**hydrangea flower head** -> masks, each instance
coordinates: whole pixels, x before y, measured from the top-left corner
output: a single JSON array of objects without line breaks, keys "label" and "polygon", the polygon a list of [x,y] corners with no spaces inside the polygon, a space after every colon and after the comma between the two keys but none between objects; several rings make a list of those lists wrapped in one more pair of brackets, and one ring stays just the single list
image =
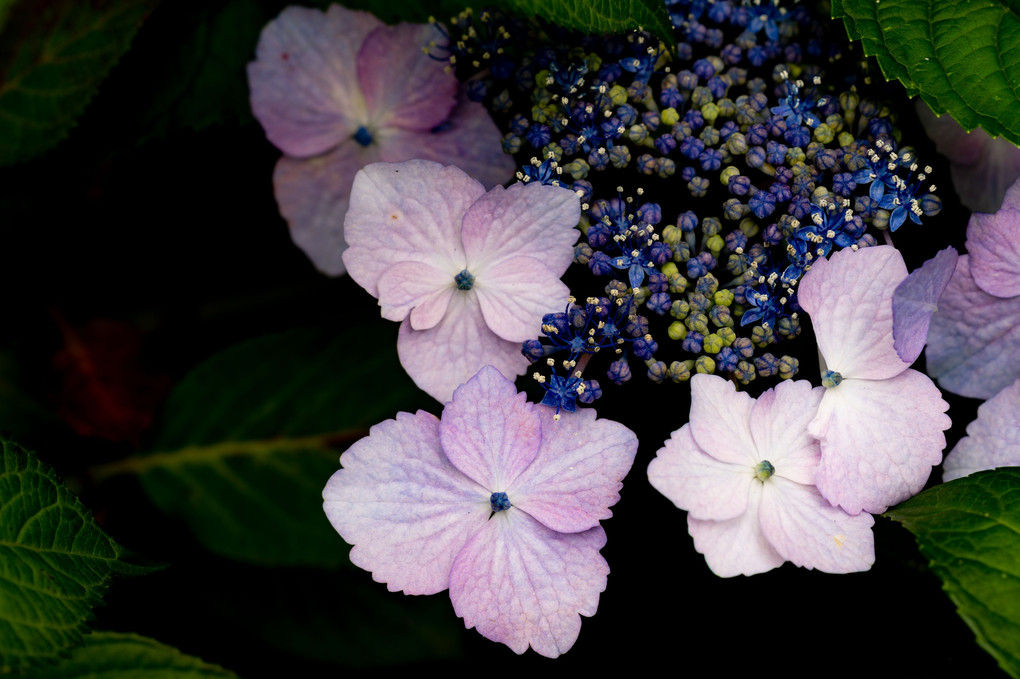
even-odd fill
[{"label": "hydrangea flower head", "polygon": [[521,342],[533,338],[545,312],[563,306],[570,292],[560,279],[572,260],[580,211],[578,196],[568,189],[535,183],[498,186],[487,193],[482,185],[460,170],[420,159],[397,164],[373,164],[357,173],[344,229],[349,248],[342,257],[352,278],[380,301],[382,317],[402,323],[397,343],[401,363],[417,385],[441,402],[449,399],[456,387],[489,363],[507,375],[522,374],[529,362],[520,352]]},{"label": "hydrangea flower head", "polygon": [[273,179],[278,206],[291,228],[292,237],[321,271],[334,276],[344,272],[341,254],[344,247],[342,226],[354,173],[366,164],[424,158],[456,164],[490,187],[511,178],[515,163],[500,150],[500,133],[483,107],[461,95],[456,77],[444,69],[444,63],[423,55],[422,48],[437,37],[435,26],[408,24],[387,26],[368,13],[331,5],[327,11],[290,6],[264,28],[256,49],[256,60],[248,65],[252,109],[271,142],[285,154],[277,164]]},{"label": "hydrangea flower head", "polygon": [[506,644],[519,654],[530,648],[553,658],[571,648],[579,633],[582,615],[594,615],[610,569],[599,553],[607,538],[598,521],[609,517],[637,449],[636,435],[618,423],[598,419],[590,408],[554,421],[552,411],[529,403],[499,371],[489,365],[456,390],[439,419],[427,412],[403,413],[376,426],[341,456],[341,467],[323,489],[325,514],[341,536],[353,545],[349,558],[393,591],[426,595],[449,589],[456,614],[487,638]]},{"label": "hydrangea flower head", "polygon": [[979,471],[1008,466],[1020,466],[1020,378],[978,407],[978,417],[967,426],[967,435],[959,441],[943,462],[943,480],[947,482]]},{"label": "hydrangea flower head", "polygon": [[1020,377],[1020,363],[1014,358],[1020,354],[1020,179],[1006,193],[1000,209],[994,214],[973,213],[967,228],[967,255],[962,256],[932,318],[928,339],[927,370],[945,389],[964,396],[989,399]]},{"label": "hydrangea flower head", "polygon": [[948,408],[930,377],[910,369],[894,348],[892,299],[895,289],[908,275],[901,253],[891,246],[874,246],[858,250],[844,249],[816,262],[804,278],[799,291],[799,304],[809,314],[819,347],[824,395],[808,431],[820,440],[822,456],[814,477],[819,490],[828,501],[854,514],[864,511],[876,514],[922,490],[933,466],[939,464],[946,441],[943,432],[952,424],[945,412]]},{"label": "hydrangea flower head", "polygon": [[852,516],[828,503],[814,486],[814,473],[820,454],[818,443],[807,433],[807,426],[822,398],[823,388],[813,388],[807,381],[785,381],[755,400],[718,376],[698,374],[691,379],[692,399],[690,422],[675,432],[648,467],[649,482],[680,508],[688,511],[688,526],[697,550],[704,555],[711,570],[721,577],[762,573],[789,561],[799,566],[836,573],[866,570],[874,563],[873,519],[868,513]]}]

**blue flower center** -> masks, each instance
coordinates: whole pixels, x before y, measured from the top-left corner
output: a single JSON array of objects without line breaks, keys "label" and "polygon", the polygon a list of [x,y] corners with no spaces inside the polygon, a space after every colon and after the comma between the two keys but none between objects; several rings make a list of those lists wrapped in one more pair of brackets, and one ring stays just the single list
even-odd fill
[{"label": "blue flower center", "polygon": [[774,466],[767,460],[762,460],[755,468],[755,475],[760,481],[764,481],[771,477],[774,474],[775,470]]},{"label": "blue flower center", "polygon": [[364,126],[360,126],[354,135],[354,139],[360,146],[366,147],[373,143],[373,139],[371,132]]},{"label": "blue flower center", "polygon": [[490,497],[490,504],[493,512],[497,512],[506,510],[510,508],[511,504],[506,493],[502,492],[495,492]]},{"label": "blue flower center", "polygon": [[840,373],[830,370],[826,370],[822,375],[822,386],[828,388],[836,387],[840,384],[843,378]]},{"label": "blue flower center", "polygon": [[454,281],[456,284],[458,289],[466,291],[472,289],[475,279],[473,275],[468,270],[464,269],[454,277]]}]

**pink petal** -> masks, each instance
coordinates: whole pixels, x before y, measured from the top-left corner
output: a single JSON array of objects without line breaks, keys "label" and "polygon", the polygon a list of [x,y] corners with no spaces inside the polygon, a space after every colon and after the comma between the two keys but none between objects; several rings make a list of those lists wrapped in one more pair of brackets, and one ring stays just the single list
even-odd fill
[{"label": "pink petal", "polygon": [[762,534],[759,517],[759,508],[762,497],[762,483],[755,482],[749,486],[749,491],[747,511],[735,518],[725,521],[702,521],[688,515],[688,528],[697,551],[704,555],[708,566],[718,577],[732,577],[738,575],[751,575],[768,571],[783,564],[785,560],[769,543]]},{"label": "pink petal", "polygon": [[752,468],[760,461],[749,425],[753,400],[747,393],[737,392],[734,384],[716,375],[698,374],[691,379],[692,401],[689,421],[694,440],[703,451],[717,460]]},{"label": "pink petal", "polygon": [[809,314],[820,352],[828,369],[839,373],[845,378],[884,379],[901,373],[908,366],[898,356],[893,346],[892,299],[895,288],[908,274],[900,252],[891,246],[864,247],[857,251],[848,248],[832,254],[828,260],[818,260],[803,278],[798,295],[800,305]]},{"label": "pink petal", "polygon": [[375,128],[392,127],[419,130],[429,130],[446,120],[456,102],[458,81],[446,62],[431,58],[422,52],[432,42],[443,42],[445,39],[434,25],[402,23],[398,25],[379,28],[366,38],[357,57],[358,78]]},{"label": "pink petal", "polygon": [[920,354],[926,341],[932,314],[937,310],[938,301],[952,277],[958,258],[958,254],[954,247],[946,247],[912,273],[897,286],[893,296],[893,325],[894,347],[898,355],[904,363],[912,364]]},{"label": "pink petal", "polygon": [[937,380],[942,388],[954,393],[970,397],[988,399],[1020,377],[1020,361],[1014,360],[1020,353],[1020,297],[1003,299],[989,295],[978,287],[971,276],[968,254],[959,258],[956,270],[939,303],[939,309],[932,317],[926,354],[928,373]]},{"label": "pink petal", "polygon": [[475,293],[458,291],[450,300],[447,312],[439,324],[427,330],[412,330],[409,319],[405,319],[400,326],[397,349],[403,367],[419,387],[441,402],[449,401],[455,389],[466,381],[485,365],[492,365],[506,376],[522,375],[531,363],[521,353],[521,343],[502,340],[486,326]]},{"label": "pink petal", "polygon": [[502,134],[482,104],[468,101],[465,94],[461,92],[456,106],[447,121],[439,126],[437,131],[424,132],[399,128],[387,128],[379,131],[378,142],[382,159],[387,162],[399,162],[415,157],[439,162],[452,163],[483,184],[487,189],[512,179],[516,165],[512,157],[502,151]]},{"label": "pink petal", "polygon": [[623,480],[633,463],[639,441],[632,431],[619,423],[597,418],[594,410],[585,408],[573,413],[561,413],[561,419],[557,421],[552,408],[540,407],[541,433],[541,447],[535,459],[507,490],[511,503],[549,528],[562,533],[574,533],[594,527],[600,520],[612,517],[609,507],[618,502]]},{"label": "pink petal", "polygon": [[820,439],[822,454],[815,478],[818,489],[827,500],[854,515],[862,512],[879,513],[919,492],[927,481],[932,466],[939,464],[945,443],[944,431],[951,425],[950,418],[944,414],[948,408],[930,377],[909,369],[896,377],[885,380],[845,379],[840,385],[826,390],[816,417],[809,427],[810,433]]},{"label": "pink petal", "polygon": [[403,163],[375,163],[358,172],[353,182],[350,205],[344,225],[345,238],[350,246],[342,258],[352,278],[372,295],[378,297],[378,280],[396,262],[413,261],[426,263],[440,270],[460,271],[464,268],[465,260],[460,234],[463,217],[473,202],[484,193],[483,187],[456,167],[446,167],[430,161],[413,160]]},{"label": "pink petal", "polygon": [[696,443],[691,433],[691,426],[687,424],[675,431],[648,466],[647,475],[651,485],[681,509],[689,512],[690,516],[701,520],[722,521],[736,518],[746,513],[751,483],[757,483],[753,467],[747,465],[722,462],[704,452]]},{"label": "pink petal", "polygon": [[874,520],[870,514],[864,513],[852,516],[828,503],[813,485],[803,485],[775,475],[764,482],[760,516],[762,532],[775,550],[784,558],[799,566],[831,573],[845,573],[869,570],[875,558],[872,528]]},{"label": "pink petal", "polygon": [[464,474],[492,492],[506,492],[523,470],[535,459],[541,444],[541,425],[536,405],[529,403],[526,394],[517,392],[513,383],[492,366],[486,366],[454,392],[452,401],[446,404],[442,416],[440,436],[446,456]]},{"label": "pink petal", "polygon": [[1001,209],[994,214],[972,213],[968,226],[966,246],[970,259],[971,274],[979,287],[989,294],[1004,298],[1020,295],[1020,206],[1009,199],[1012,193],[1008,193]]},{"label": "pink petal", "polygon": [[579,197],[568,189],[546,185],[517,183],[505,190],[498,185],[474,203],[465,215],[463,223],[463,241],[470,268],[483,269],[510,257],[525,256],[540,260],[557,276],[561,276],[573,260],[573,247],[581,233],[575,228],[580,218]]},{"label": "pink petal", "polygon": [[346,272],[341,256],[347,246],[343,234],[343,225],[349,202],[351,185],[357,171],[364,165],[378,160],[378,155],[374,147],[363,147],[352,141],[345,141],[324,155],[300,160],[282,156],[277,163],[273,176],[274,192],[281,213],[288,223],[292,239],[305,253],[319,270],[328,275],[337,276]]},{"label": "pink petal", "polygon": [[520,655],[530,647],[543,656],[556,657],[570,649],[580,633],[581,615],[592,616],[596,612],[600,593],[605,590],[609,568],[599,551],[607,541],[601,526],[579,533],[563,534],[550,530],[521,511],[512,508],[497,514],[467,543],[454,562],[450,578],[450,595],[456,614],[487,638],[507,645]]},{"label": "pink petal", "polygon": [[288,7],[263,29],[256,50],[256,60],[247,66],[253,113],[263,126],[270,141],[289,156],[303,157],[321,154],[348,138],[368,119],[366,104],[356,74],[356,55],[367,35],[383,24],[371,14],[332,5],[327,12],[294,6]]},{"label": "pink petal", "polygon": [[981,405],[978,409],[977,418],[967,426],[967,434],[946,457],[943,463],[943,481],[947,482],[983,470],[1009,466],[1020,466],[1020,379]]},{"label": "pink petal", "polygon": [[569,288],[539,260],[528,257],[513,257],[501,261],[484,269],[472,270],[476,277],[475,287],[483,316],[489,328],[502,339],[518,342],[535,338],[540,332],[543,316],[557,309],[563,308],[570,294]]},{"label": "pink petal", "polygon": [[760,460],[768,460],[774,467],[774,474],[802,484],[814,485],[814,474],[820,454],[818,442],[807,432],[807,427],[815,415],[825,390],[821,387],[813,388],[808,381],[783,381],[774,388],[765,392],[755,401],[750,414],[750,429]]},{"label": "pink petal", "polygon": [[488,491],[474,483],[452,466],[443,453],[439,439],[439,419],[420,410],[416,415],[402,413],[373,427],[368,436],[354,443],[340,458],[342,468],[331,477],[323,491],[325,514],[343,539],[352,544],[350,558],[354,564],[372,572],[376,581],[386,583],[390,591],[401,590],[408,594],[431,594],[447,589],[453,560],[466,542],[484,526],[491,512]]},{"label": "pink petal", "polygon": [[454,277],[457,272],[441,271],[425,263],[408,261],[396,263],[380,277],[378,285],[381,315],[388,320],[401,321],[410,314],[412,329],[423,330],[436,326],[445,314],[452,296],[458,292],[454,282]]}]

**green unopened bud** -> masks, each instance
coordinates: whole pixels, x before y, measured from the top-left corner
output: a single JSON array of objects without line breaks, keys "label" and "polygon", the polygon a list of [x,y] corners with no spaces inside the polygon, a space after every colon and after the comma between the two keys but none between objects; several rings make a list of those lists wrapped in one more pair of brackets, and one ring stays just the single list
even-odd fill
[{"label": "green unopened bud", "polygon": [[785,380],[793,378],[799,370],[799,360],[793,357],[785,355],[780,358],[778,371],[781,378]]},{"label": "green unopened bud", "polygon": [[690,312],[690,306],[685,300],[673,300],[670,310],[670,315],[675,318],[681,320],[685,319]]},{"label": "green unopened bud", "polygon": [[725,241],[720,235],[716,234],[706,239],[705,246],[714,256],[718,256],[718,254],[725,246]]},{"label": "green unopened bud", "polygon": [[702,118],[711,125],[719,116],[719,107],[713,103],[707,103],[701,107]]},{"label": "green unopened bud", "polygon": [[723,289],[715,292],[713,296],[713,300],[716,305],[729,306],[734,302],[734,295],[729,289]]},{"label": "green unopened bud", "polygon": [[716,365],[714,360],[708,356],[701,355],[695,361],[695,370],[697,373],[708,374],[713,374],[715,371]]},{"label": "green unopened bud", "polygon": [[685,361],[675,361],[670,364],[669,369],[670,378],[677,383],[690,380],[694,366],[694,360],[687,360]]},{"label": "green unopened bud", "polygon": [[763,482],[770,478],[775,472],[774,466],[767,460],[762,460],[755,468],[755,474],[758,479]]},{"label": "green unopened bud", "polygon": [[723,348],[724,344],[719,336],[713,332],[704,337],[703,344],[703,349],[706,354],[716,354]]},{"label": "green unopened bud", "polygon": [[609,90],[608,95],[614,106],[619,106],[627,102],[627,89],[619,85],[613,85]]},{"label": "green unopened bud", "polygon": [[835,130],[826,124],[821,124],[814,128],[813,136],[814,140],[822,144],[829,144],[835,137]]},{"label": "green unopened bud", "polygon": [[736,334],[732,327],[722,327],[717,330],[715,334],[720,338],[725,346],[731,346],[736,339]]},{"label": "green unopened bud", "polygon": [[670,107],[663,110],[660,114],[661,123],[671,127],[679,121],[680,117],[675,108]]},{"label": "green unopened bud", "polygon": [[729,186],[729,180],[733,177],[740,175],[740,170],[734,166],[730,165],[723,169],[720,174],[720,179],[721,183],[725,186]]},{"label": "green unopened bud", "polygon": [[687,333],[687,329],[681,321],[673,321],[668,328],[667,332],[670,339],[677,341],[681,341],[686,338]]}]

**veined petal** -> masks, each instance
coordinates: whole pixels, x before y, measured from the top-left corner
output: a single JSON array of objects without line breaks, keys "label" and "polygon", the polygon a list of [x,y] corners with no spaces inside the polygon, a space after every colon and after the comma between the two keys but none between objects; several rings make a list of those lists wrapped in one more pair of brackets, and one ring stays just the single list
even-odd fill
[{"label": "veined petal", "polygon": [[809,426],[810,433],[820,439],[822,454],[815,476],[816,485],[825,499],[854,515],[862,512],[879,513],[919,492],[927,480],[932,467],[940,463],[945,442],[943,431],[950,427],[952,421],[945,413],[948,408],[930,377],[910,369],[895,377],[885,380],[867,380],[847,379],[837,386],[826,390],[816,417]]},{"label": "veined petal", "polygon": [[497,186],[474,203],[463,218],[463,240],[469,268],[487,268],[505,259],[516,256],[526,256],[541,260],[554,275],[561,276],[573,260],[573,247],[580,234],[576,227],[580,217],[579,197],[568,189],[549,185],[516,183],[507,189]]},{"label": "veined petal", "polygon": [[295,6],[287,7],[263,29],[256,50],[256,60],[247,66],[253,113],[263,126],[270,141],[288,155],[298,157],[318,155],[330,149],[351,136],[367,117],[366,104],[357,78],[356,55],[365,38],[383,24],[371,14],[332,5],[327,12]]},{"label": "veined petal", "polygon": [[733,383],[715,375],[699,374],[691,379],[692,401],[689,421],[694,440],[703,451],[717,460],[752,468],[760,461],[749,425],[753,400],[748,394],[737,391]]},{"label": "veined petal", "polygon": [[427,330],[412,330],[409,318],[403,321],[399,331],[397,349],[403,367],[419,387],[441,402],[449,401],[455,389],[469,379],[484,365],[493,365],[504,375],[511,377],[522,374],[530,363],[521,353],[521,343],[504,340],[488,329],[482,316],[476,295],[472,292],[459,291],[451,297],[446,313],[436,326]]},{"label": "veined petal", "polygon": [[390,591],[401,590],[408,594],[431,594],[447,589],[454,558],[468,540],[484,526],[491,511],[489,492],[466,477],[447,460],[440,445],[439,420],[427,412],[420,411],[416,414],[398,413],[396,420],[388,420],[372,427],[368,436],[354,443],[340,458],[342,468],[331,477],[323,491],[325,513],[336,530],[352,547],[350,557],[354,564],[372,572],[376,581],[386,583]]},{"label": "veined petal", "polygon": [[824,393],[824,387],[813,388],[808,381],[795,381],[783,381],[774,388],[765,392],[755,401],[750,414],[750,428],[760,459],[769,461],[774,466],[774,474],[799,483],[813,485],[815,468],[821,455],[818,441],[808,433],[807,426],[815,416]]},{"label": "veined petal", "polygon": [[616,422],[597,418],[592,409],[581,409],[573,413],[563,413],[557,422],[551,408],[541,407],[538,414],[541,422],[541,447],[535,459],[510,486],[507,491],[513,504],[549,528],[562,533],[580,532],[598,525],[599,520],[612,517],[610,507],[618,502],[623,480],[633,463],[639,441],[631,430]]},{"label": "veined petal", "polygon": [[732,577],[738,575],[751,575],[768,571],[783,564],[785,560],[767,541],[761,531],[759,509],[762,497],[762,483],[755,482],[749,486],[747,511],[735,518],[724,521],[703,521],[688,515],[688,527],[697,551],[704,555],[708,566],[718,577]]},{"label": "veined petal", "polygon": [[891,246],[874,246],[854,251],[848,248],[832,254],[828,260],[818,260],[804,277],[799,288],[798,297],[801,307],[809,314],[819,348],[828,369],[838,372],[845,378],[884,379],[898,374],[907,368],[893,347],[892,299],[895,288],[908,274],[900,252]]},{"label": "veined petal", "polygon": [[477,271],[470,271],[477,277],[474,287],[486,323],[493,332],[505,340],[521,342],[538,336],[544,315],[555,309],[562,309],[570,294],[569,288],[542,262],[534,258],[521,256],[505,259]]},{"label": "veined petal", "polygon": [[411,325],[414,330],[424,330],[435,326],[441,320],[447,309],[452,296],[458,293],[454,283],[454,275],[424,263],[407,261],[396,263],[381,275],[378,286],[381,315],[388,320],[401,321],[410,314]]},{"label": "veined petal", "polygon": [[978,287],[971,276],[968,254],[959,258],[956,270],[939,303],[939,309],[931,319],[926,356],[928,373],[946,390],[963,396],[988,399],[1020,377],[1020,362],[1010,358],[1020,355],[1020,296],[1004,299],[989,295]]},{"label": "veined petal", "polygon": [[782,557],[798,566],[833,573],[845,573],[869,570],[875,558],[872,528],[874,520],[870,514],[864,513],[853,516],[829,504],[813,485],[803,485],[779,476],[775,476],[764,482],[762,502],[759,514],[762,532],[771,545]]},{"label": "veined petal", "polygon": [[689,423],[673,433],[648,466],[647,475],[651,485],[681,509],[689,512],[690,516],[701,520],[722,521],[736,518],[746,513],[751,483],[757,483],[754,468],[745,464],[736,464],[720,461],[704,452],[694,440]]},{"label": "veined petal", "polygon": [[355,177],[344,227],[345,238],[350,246],[342,258],[352,278],[372,295],[378,297],[378,280],[396,262],[407,261],[425,262],[441,270],[461,271],[465,261],[460,235],[462,221],[465,213],[476,198],[484,193],[483,186],[454,166],[445,167],[430,161],[413,160],[402,163],[377,163],[364,168]]},{"label": "veined petal", "polygon": [[983,470],[1007,466],[1020,466],[1020,378],[978,407],[976,420],[967,425],[967,435],[959,441],[943,462],[943,481],[950,481]]},{"label": "veined petal", "polygon": [[347,246],[343,234],[344,218],[348,208],[351,185],[356,172],[363,166],[378,160],[378,152],[372,147],[362,147],[349,139],[323,155],[299,160],[283,156],[277,162],[273,177],[274,192],[281,214],[289,224],[291,237],[321,272],[331,276],[338,276],[345,272],[342,255]]},{"label": "veined petal", "polygon": [[463,548],[454,563],[450,576],[450,595],[456,614],[487,638],[505,644],[520,655],[530,647],[543,656],[555,657],[567,651],[576,641],[581,625],[580,615],[593,616],[597,609],[600,593],[605,590],[609,567],[598,551],[606,544],[606,535],[600,525],[584,532],[566,534],[552,531],[523,512],[512,509],[497,514]]},{"label": "veined petal", "polygon": [[994,214],[973,213],[968,224],[966,245],[970,260],[971,273],[976,284],[987,293],[1002,298],[1020,296],[1020,181],[1006,193],[1002,207]]},{"label": "veined petal", "polygon": [[373,31],[365,40],[357,57],[358,77],[374,127],[398,127],[417,130],[429,130],[446,120],[456,103],[458,81],[445,62],[423,55],[423,48],[427,48],[430,42],[440,42],[445,39],[435,25],[402,23],[395,26],[386,26]]},{"label": "veined petal", "polygon": [[447,457],[464,474],[492,492],[506,492],[520,474],[535,458],[541,445],[541,425],[536,405],[529,403],[525,393],[517,391],[513,383],[492,366],[486,366],[454,392],[452,401],[446,404],[440,427],[440,438]]},{"label": "veined petal", "polygon": [[955,270],[958,258],[958,254],[955,248],[947,247],[912,273],[897,286],[893,298],[893,325],[894,347],[903,362],[911,365],[921,353],[927,338],[932,315],[937,309],[938,302]]}]

